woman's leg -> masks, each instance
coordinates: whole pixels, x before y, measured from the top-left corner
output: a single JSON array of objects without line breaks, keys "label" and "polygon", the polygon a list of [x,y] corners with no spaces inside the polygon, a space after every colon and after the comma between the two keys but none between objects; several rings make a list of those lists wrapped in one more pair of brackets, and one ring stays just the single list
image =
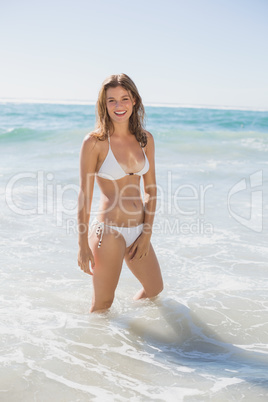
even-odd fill
[{"label": "woman's leg", "polygon": [[136,277],[139,280],[143,287],[134,297],[134,301],[145,297],[151,298],[157,296],[163,289],[163,282],[160,267],[157,258],[153,249],[151,243],[148,255],[139,260],[130,261],[130,256],[129,258],[128,252],[131,246],[126,249],[125,256],[125,261],[129,268]]},{"label": "woman's leg", "polygon": [[105,227],[104,230],[103,238],[100,249],[98,248],[99,240],[99,236],[97,236],[95,228],[93,227],[89,237],[89,245],[93,253],[95,261],[95,266],[93,272],[93,291],[92,304],[90,312],[105,310],[109,308],[112,304],[114,297],[115,290],[117,286],[121,271],[126,247],[124,238],[115,230]]}]

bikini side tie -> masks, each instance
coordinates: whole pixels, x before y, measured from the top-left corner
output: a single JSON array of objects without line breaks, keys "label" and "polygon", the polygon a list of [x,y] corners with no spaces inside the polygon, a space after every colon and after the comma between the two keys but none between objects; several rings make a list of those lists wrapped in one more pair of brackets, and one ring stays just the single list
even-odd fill
[{"label": "bikini side tie", "polygon": [[96,234],[99,235],[100,235],[100,239],[98,244],[98,248],[102,247],[101,246],[103,236],[104,228],[104,224],[103,222],[99,222],[96,230]]}]

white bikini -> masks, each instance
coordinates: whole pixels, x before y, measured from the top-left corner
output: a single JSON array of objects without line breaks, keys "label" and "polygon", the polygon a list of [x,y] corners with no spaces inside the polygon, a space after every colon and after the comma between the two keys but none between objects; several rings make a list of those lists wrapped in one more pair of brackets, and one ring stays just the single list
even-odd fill
[{"label": "white bikini", "polygon": [[108,135],[109,149],[107,155],[97,174],[100,177],[105,178],[109,180],[118,180],[128,175],[137,175],[141,176],[145,174],[149,169],[149,162],[143,148],[142,148],[145,158],[145,163],[143,169],[138,172],[130,173],[125,172],[121,166],[116,159],[112,151],[110,143],[110,138]]},{"label": "white bikini", "polygon": [[[128,173],[124,171],[124,170],[116,159],[112,151],[110,143],[110,138],[108,135],[109,149],[107,155],[97,174],[98,177],[104,178],[108,180],[118,180],[126,176],[131,175],[137,175],[141,176],[147,173],[149,169],[149,162],[143,148],[144,157],[145,161],[144,166],[140,171]],[[137,226],[129,227],[122,227],[112,226],[104,224],[104,222],[100,222],[96,219],[94,219],[91,226],[97,225],[96,234],[101,236],[100,237],[98,248],[100,248],[102,241],[104,230],[104,226],[109,227],[115,230],[122,235],[125,240],[126,247],[128,247],[139,237],[142,232],[143,228],[143,223]]]}]

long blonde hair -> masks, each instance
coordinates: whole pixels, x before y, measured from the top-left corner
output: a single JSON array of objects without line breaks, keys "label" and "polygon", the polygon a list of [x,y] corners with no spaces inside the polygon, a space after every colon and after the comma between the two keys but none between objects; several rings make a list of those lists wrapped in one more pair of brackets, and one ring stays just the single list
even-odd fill
[{"label": "long blonde hair", "polygon": [[108,133],[112,131],[113,125],[107,110],[106,103],[106,92],[108,88],[114,88],[118,86],[121,86],[129,92],[130,92],[135,102],[133,106],[133,111],[130,117],[129,122],[129,129],[131,133],[135,136],[138,142],[140,142],[143,147],[147,145],[147,137],[144,128],[145,109],[144,108],[141,97],[136,86],[132,80],[127,75],[122,73],[117,75],[111,75],[105,79],[99,92],[98,99],[96,105],[96,114],[97,118],[95,132],[92,134],[101,140],[104,140],[108,138]]}]

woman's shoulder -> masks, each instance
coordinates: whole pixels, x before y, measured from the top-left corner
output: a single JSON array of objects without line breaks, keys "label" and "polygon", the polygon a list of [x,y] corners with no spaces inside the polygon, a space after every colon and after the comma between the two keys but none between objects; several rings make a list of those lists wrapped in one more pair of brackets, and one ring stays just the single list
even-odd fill
[{"label": "woman's shoulder", "polygon": [[83,147],[84,147],[89,151],[93,151],[94,148],[97,152],[100,151],[103,141],[100,140],[98,134],[98,132],[94,131],[91,132],[85,135],[83,142]]},{"label": "woman's shoulder", "polygon": [[99,141],[97,137],[94,134],[94,132],[89,132],[91,133],[86,134],[83,141],[81,149],[80,157],[84,160],[98,160],[100,152],[101,152],[101,147],[100,143],[103,141]]},{"label": "woman's shoulder", "polygon": [[147,141],[146,148],[150,147],[154,147],[154,139],[153,135],[149,132],[150,131],[144,130],[145,135],[146,133]]},{"label": "woman's shoulder", "polygon": [[149,132],[150,131],[144,130],[145,135],[146,133],[147,140],[152,141],[153,141],[153,135]]}]

